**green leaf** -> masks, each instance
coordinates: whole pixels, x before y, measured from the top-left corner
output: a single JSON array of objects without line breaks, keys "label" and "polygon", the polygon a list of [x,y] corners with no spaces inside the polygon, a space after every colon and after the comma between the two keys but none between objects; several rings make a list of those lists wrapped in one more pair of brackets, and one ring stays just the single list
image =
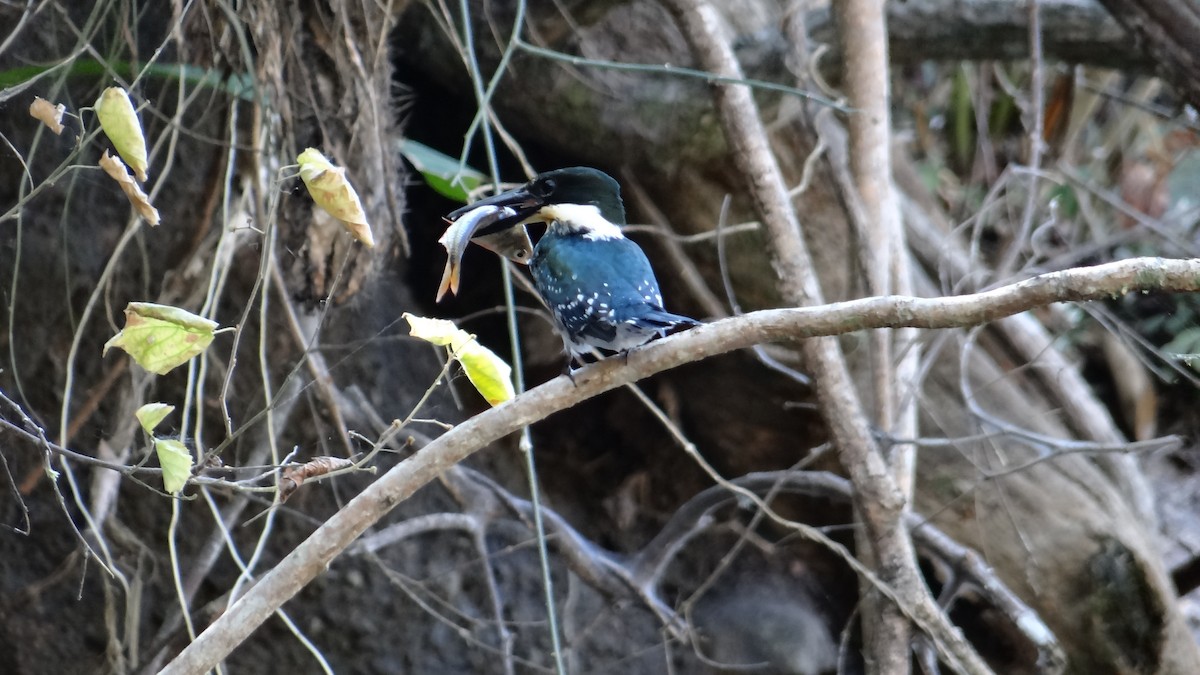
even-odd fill
[{"label": "green leaf", "polygon": [[163,474],[164,490],[172,494],[178,493],[184,486],[190,477],[193,463],[191,454],[183,443],[177,440],[156,438],[154,446]]},{"label": "green leaf", "polygon": [[173,405],[157,402],[143,405],[135,412],[135,416],[139,421],[142,427],[147,434],[152,434],[155,428],[175,409]]},{"label": "green leaf", "polygon": [[202,352],[212,342],[217,323],[178,308],[150,303],[130,302],[125,311],[126,322],[124,328],[104,345],[104,353],[114,346],[127,352],[141,366],[152,373],[165,374]]},{"label": "green leaf", "polygon": [[952,144],[957,162],[959,167],[969,168],[972,160],[975,148],[975,129],[974,112],[971,94],[971,83],[966,71],[966,67],[962,66],[957,69],[952,85],[951,96],[951,129],[953,136]]},{"label": "green leaf", "polygon": [[130,168],[139,181],[143,182],[147,180],[148,163],[145,139],[136,111],[128,94],[122,87],[109,87],[102,92],[94,107],[101,126],[120,156]]},{"label": "green leaf", "polygon": [[247,101],[253,101],[255,96],[253,79],[246,73],[225,74],[222,70],[176,63],[166,63],[136,64],[125,61],[100,62],[94,59],[73,59],[68,65],[55,64],[51,66],[33,65],[20,66],[0,71],[0,90],[24,84],[52,70],[63,72],[68,76],[99,78],[109,78],[115,75],[127,79],[154,77],[166,80],[178,80],[198,87],[218,90]]},{"label": "green leaf", "polygon": [[1080,212],[1080,207],[1078,197],[1073,187],[1068,184],[1062,184],[1052,188],[1049,195],[1051,202],[1056,201],[1061,214],[1066,218],[1076,218]]},{"label": "green leaf", "polygon": [[496,406],[514,397],[515,393],[511,379],[511,367],[490,350],[477,342],[474,336],[458,328],[450,321],[420,317],[404,312],[403,317],[409,322],[411,335],[438,345],[448,346],[452,355],[460,364],[473,385],[491,406]]},{"label": "green leaf", "polygon": [[460,171],[460,161],[412,139],[403,139],[399,145],[399,151],[422,175],[429,186],[447,198],[466,204],[469,199],[469,193],[485,182],[488,177],[473,168],[462,166]]}]

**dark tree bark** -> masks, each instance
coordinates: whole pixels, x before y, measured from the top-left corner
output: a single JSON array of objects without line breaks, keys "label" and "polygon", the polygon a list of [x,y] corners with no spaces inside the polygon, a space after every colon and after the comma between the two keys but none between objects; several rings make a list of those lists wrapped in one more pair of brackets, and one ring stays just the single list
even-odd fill
[{"label": "dark tree bark", "polygon": [[1165,79],[1173,83],[1181,95],[1194,107],[1200,106],[1200,47],[1195,38],[1200,28],[1200,6],[1187,0],[1151,0],[1146,2],[1126,0],[1101,0],[1101,2],[1135,39],[1135,43],[1156,65],[1156,71]]}]

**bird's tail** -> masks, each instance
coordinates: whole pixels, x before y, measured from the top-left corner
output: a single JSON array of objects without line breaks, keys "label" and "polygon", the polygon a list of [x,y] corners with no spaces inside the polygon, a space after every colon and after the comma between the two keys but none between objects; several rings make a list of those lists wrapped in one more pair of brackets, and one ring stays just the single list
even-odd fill
[{"label": "bird's tail", "polygon": [[659,330],[665,335],[701,325],[701,322],[692,318],[667,312],[663,310],[652,310],[642,314],[637,317],[639,323],[647,327]]}]

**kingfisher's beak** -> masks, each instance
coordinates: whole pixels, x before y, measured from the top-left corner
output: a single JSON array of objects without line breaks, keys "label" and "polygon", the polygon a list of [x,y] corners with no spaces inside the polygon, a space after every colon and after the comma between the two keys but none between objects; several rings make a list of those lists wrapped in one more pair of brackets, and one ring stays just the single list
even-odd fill
[{"label": "kingfisher's beak", "polygon": [[473,238],[485,237],[530,222],[537,213],[545,204],[544,200],[531,194],[526,187],[522,186],[475,202],[451,212],[447,217],[452,222],[461,216],[483,206],[507,207],[514,215],[503,217],[480,227],[475,231]]}]

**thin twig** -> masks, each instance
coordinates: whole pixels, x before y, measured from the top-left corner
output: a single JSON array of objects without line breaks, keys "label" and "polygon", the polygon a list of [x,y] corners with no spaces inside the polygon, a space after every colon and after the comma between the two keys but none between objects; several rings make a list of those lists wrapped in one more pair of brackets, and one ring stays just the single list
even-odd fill
[{"label": "thin twig", "polygon": [[[682,249],[683,238],[675,234],[667,217],[657,206],[636,177],[627,172],[623,177],[625,185],[629,188],[629,197],[635,207],[649,216],[654,225],[645,230],[661,235],[661,247],[674,267],[678,277],[689,291],[692,299],[703,308],[705,316],[712,318],[722,318],[729,315],[717,296],[709,288],[698,268]],[[635,229],[627,226],[622,230],[629,231]]]},{"label": "thin twig", "polygon": [[1045,147],[1044,133],[1045,101],[1042,47],[1041,14],[1039,0],[1027,0],[1031,79],[1029,107],[1026,111],[1028,122],[1029,159],[1025,201],[1019,230],[1003,260],[996,268],[1000,278],[1006,278],[1016,270],[1021,255],[1029,244],[1030,235],[1033,230],[1039,194],[1038,174],[1040,170]]}]

